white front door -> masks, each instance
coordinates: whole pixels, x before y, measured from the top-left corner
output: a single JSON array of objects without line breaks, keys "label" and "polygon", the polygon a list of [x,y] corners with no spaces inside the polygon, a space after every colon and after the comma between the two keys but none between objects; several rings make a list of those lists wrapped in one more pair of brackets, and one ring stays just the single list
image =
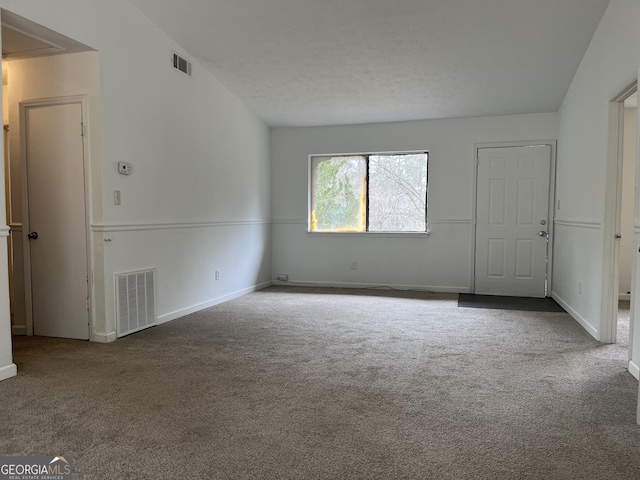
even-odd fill
[{"label": "white front door", "polygon": [[59,104],[26,105],[24,111],[25,156],[27,180],[27,193],[30,263],[31,297],[33,328],[34,335],[82,339],[89,339],[87,242],[86,229],[84,154],[82,130],[82,103],[63,103]]},{"label": "white front door", "polygon": [[533,297],[545,297],[546,293],[549,214],[549,189],[551,158],[551,146],[484,148],[478,150],[476,222],[475,294]]}]

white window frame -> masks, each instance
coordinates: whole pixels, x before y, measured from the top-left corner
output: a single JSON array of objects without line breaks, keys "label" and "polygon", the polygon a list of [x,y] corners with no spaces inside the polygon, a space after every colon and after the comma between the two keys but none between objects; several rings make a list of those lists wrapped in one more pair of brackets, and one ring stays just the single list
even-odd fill
[{"label": "white window frame", "polygon": [[[400,237],[404,238],[415,237],[426,238],[430,236],[429,221],[429,172],[432,159],[431,152],[427,149],[421,149],[417,150],[387,151],[354,152],[340,153],[330,153],[308,154],[308,171],[307,192],[308,196],[307,213],[307,235],[320,237],[321,236],[342,236],[355,237],[359,236],[374,237]],[[382,156],[387,155],[411,155],[414,154],[425,154],[428,156],[427,165],[427,175],[426,210],[425,214],[426,232],[347,232],[311,231],[311,225],[312,192],[313,159],[317,157],[365,156],[378,155]]]}]

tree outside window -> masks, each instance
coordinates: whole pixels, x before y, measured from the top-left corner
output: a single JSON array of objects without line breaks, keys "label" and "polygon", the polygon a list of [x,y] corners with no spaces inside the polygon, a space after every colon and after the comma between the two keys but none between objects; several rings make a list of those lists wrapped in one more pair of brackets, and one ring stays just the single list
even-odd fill
[{"label": "tree outside window", "polygon": [[311,158],[311,193],[310,232],[426,232],[428,152],[415,153],[379,154],[331,156],[317,156]]}]

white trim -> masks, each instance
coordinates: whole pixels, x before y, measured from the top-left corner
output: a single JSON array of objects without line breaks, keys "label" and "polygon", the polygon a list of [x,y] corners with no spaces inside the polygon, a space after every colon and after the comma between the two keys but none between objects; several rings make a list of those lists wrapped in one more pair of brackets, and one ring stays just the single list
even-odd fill
[{"label": "white trim", "polygon": [[328,232],[317,231],[311,232],[307,231],[306,234],[310,237],[330,237],[377,238],[427,238],[431,235],[431,231],[423,232],[332,232],[328,231]]},{"label": "white trim", "polygon": [[305,225],[305,227],[308,223],[308,220],[305,218],[291,218],[287,219],[275,219],[271,222],[274,224],[288,224]]},{"label": "white trim", "polygon": [[386,289],[393,290],[433,292],[434,293],[470,293],[469,288],[462,286],[458,287],[446,286],[407,285],[399,284],[389,284],[385,285],[366,283],[342,282],[308,281],[297,281],[292,278],[287,281],[283,281],[273,280],[273,285],[282,286],[312,286],[336,288],[355,289],[372,289],[384,291]]},{"label": "white trim", "polygon": [[271,286],[273,282],[269,281],[246,288],[203,302],[178,310],[163,315],[157,316],[157,326],[207,308],[223,303]]},{"label": "white trim", "polygon": [[551,219],[555,219],[556,205],[556,188],[557,166],[557,142],[555,141],[550,142],[551,148],[551,159],[549,185],[549,211],[548,234],[549,242],[547,256],[548,267],[547,268],[547,291],[546,295],[549,296],[553,289],[553,284],[554,254],[555,232],[555,224]]},{"label": "white trim", "polygon": [[473,223],[473,219],[469,218],[442,218],[438,219],[428,219],[427,222],[428,225],[443,224],[462,224],[469,225]]},{"label": "white trim", "polygon": [[219,221],[197,222],[182,222],[160,223],[128,224],[90,224],[91,232],[101,232],[99,233],[130,231],[141,231],[154,230],[177,229],[200,228],[209,228],[233,226],[269,225],[273,222],[270,220],[238,220],[234,221]]},{"label": "white trim", "polygon": [[472,181],[471,189],[472,195],[472,201],[471,208],[472,218],[471,229],[468,249],[469,247],[469,293],[475,293],[475,281],[476,277],[475,273],[476,257],[476,244],[477,222],[477,190],[479,161],[479,147],[474,144],[473,159],[471,163],[471,168],[473,169],[471,177]]},{"label": "white trim", "polygon": [[0,237],[8,237],[10,236],[10,232],[11,230],[9,226],[0,226]]},{"label": "white trim", "polygon": [[565,226],[570,227],[577,228],[596,229],[598,230],[602,228],[602,223],[596,220],[565,220],[557,219],[553,221],[557,225]]},{"label": "white trim", "polygon": [[598,335],[598,331],[592,326],[577,312],[565,301],[554,292],[551,292],[551,297],[575,320],[593,337],[597,340],[599,340]]},{"label": "white trim", "polygon": [[479,150],[487,148],[505,148],[546,146],[550,147],[549,197],[548,212],[547,282],[546,295],[550,296],[553,286],[553,274],[554,230],[555,222],[550,220],[554,219],[556,196],[556,180],[557,148],[557,140],[541,140],[539,141],[527,141],[484,143],[478,143],[474,144],[474,155],[472,165],[473,171],[472,198],[472,210],[473,214],[472,225],[472,229],[470,241],[470,260],[471,264],[470,273],[470,292],[475,292],[476,235],[477,213],[477,191],[479,155]]},{"label": "white trim", "polygon": [[[308,155],[307,164],[307,203],[305,224],[305,228],[307,232],[311,231],[311,214],[312,210],[313,198],[312,189],[313,185],[313,159],[312,161],[313,155]],[[428,182],[428,176],[426,181]]]},{"label": "white trim", "polygon": [[93,333],[90,340],[91,342],[100,343],[109,343],[114,342],[117,338],[117,333],[114,331],[105,334],[101,333]]},{"label": "white trim", "polygon": [[[470,218],[460,218],[454,217],[448,218],[436,218],[435,219],[429,218],[427,220],[427,225],[444,224],[471,224],[474,220]],[[277,225],[287,225],[291,224],[296,225],[308,225],[308,220],[304,218],[285,218],[283,219],[276,219],[272,220],[272,224]],[[339,232],[308,232],[311,233],[341,233]],[[354,232],[357,233],[377,233],[375,232]],[[393,233],[402,233],[400,232],[390,232]]]},{"label": "white trim", "polygon": [[27,335],[27,329],[26,325],[13,325],[12,328],[12,335],[20,336],[24,336]]},{"label": "white trim", "polygon": [[[311,230],[311,213],[313,201],[313,197],[312,192],[313,188],[313,159],[320,157],[330,157],[358,156],[367,157],[371,156],[412,155],[427,155],[427,161],[426,200],[425,209],[427,217],[426,222],[427,231],[421,234],[429,236],[428,227],[429,220],[428,218],[429,208],[428,206],[430,193],[429,182],[429,171],[432,160],[430,150],[426,149],[410,150],[406,151],[366,152],[336,153],[314,154],[308,154],[307,167],[308,167],[307,178],[307,211],[308,219],[303,220],[307,227],[307,233],[313,234],[322,233],[347,233],[351,235],[354,233],[364,233],[377,235],[377,232],[316,232]],[[368,205],[365,214],[368,218]],[[367,160],[367,172],[368,170],[368,158]],[[401,233],[399,232],[389,232],[392,233]]]},{"label": "white trim", "polygon": [[430,155],[429,149],[425,148],[426,149],[404,150],[378,151],[361,152],[363,151],[346,152],[338,153],[317,153],[308,155],[309,159],[313,157],[330,157],[353,156],[368,156],[377,155],[381,156],[402,155],[410,155],[425,154]]},{"label": "white trim", "polygon": [[0,368],[0,381],[1,381],[17,376],[17,366],[13,363],[12,363],[8,365]]},{"label": "white trim", "polygon": [[629,361],[628,369],[629,373],[637,379],[640,379],[640,370],[639,366],[632,361]]}]

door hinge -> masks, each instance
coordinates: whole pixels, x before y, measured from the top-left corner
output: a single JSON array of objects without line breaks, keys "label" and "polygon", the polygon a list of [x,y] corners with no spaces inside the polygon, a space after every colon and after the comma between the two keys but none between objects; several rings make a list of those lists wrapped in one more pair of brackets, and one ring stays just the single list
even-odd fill
[{"label": "door hinge", "polygon": [[81,123],[81,136],[84,137],[85,135],[85,127],[84,123]]},{"label": "door hinge", "polygon": [[89,308],[89,298],[86,298],[86,309],[88,312]]}]

